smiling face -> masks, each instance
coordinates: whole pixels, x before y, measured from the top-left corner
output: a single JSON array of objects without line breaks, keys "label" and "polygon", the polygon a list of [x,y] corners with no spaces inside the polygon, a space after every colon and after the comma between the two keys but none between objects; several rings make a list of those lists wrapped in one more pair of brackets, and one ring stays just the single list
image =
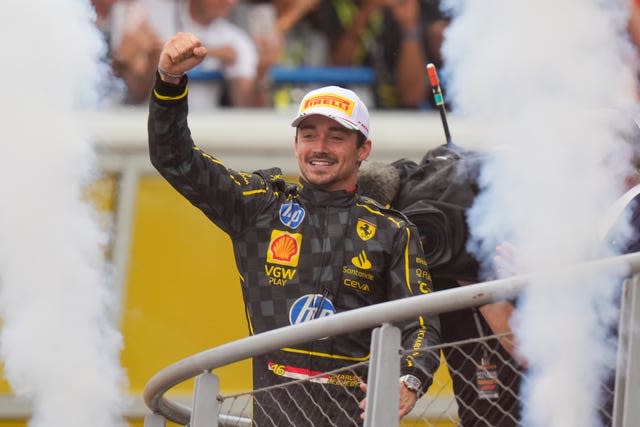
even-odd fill
[{"label": "smiling face", "polygon": [[332,119],[319,115],[311,115],[303,120],[298,126],[294,148],[302,178],[306,181],[328,191],[335,191],[340,190],[351,191],[355,190],[358,172],[360,163],[369,156],[371,149],[371,142],[368,138],[360,147],[357,146],[358,132],[345,128]]}]

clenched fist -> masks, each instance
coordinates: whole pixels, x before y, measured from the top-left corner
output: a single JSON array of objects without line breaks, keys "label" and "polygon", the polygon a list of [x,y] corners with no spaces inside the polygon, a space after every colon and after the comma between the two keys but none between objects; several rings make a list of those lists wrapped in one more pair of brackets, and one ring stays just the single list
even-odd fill
[{"label": "clenched fist", "polygon": [[161,52],[158,67],[160,76],[163,81],[176,84],[180,82],[181,77],[184,73],[198,65],[205,57],[207,53],[207,49],[201,44],[200,40],[190,33],[185,33],[179,32],[165,43]]}]

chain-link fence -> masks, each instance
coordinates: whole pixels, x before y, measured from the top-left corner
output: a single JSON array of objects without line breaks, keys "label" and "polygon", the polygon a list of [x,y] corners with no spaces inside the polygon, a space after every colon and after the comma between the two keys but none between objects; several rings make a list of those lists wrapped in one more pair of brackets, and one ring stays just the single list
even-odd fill
[{"label": "chain-link fence", "polygon": [[[367,362],[362,362],[346,368],[324,373],[295,373],[302,379],[294,379],[285,383],[259,389],[246,393],[222,396],[221,414],[236,416],[252,420],[251,425],[281,427],[288,426],[361,426],[362,422],[358,406],[365,394],[360,388],[361,381],[366,381]],[[282,376],[289,375],[287,366],[276,366],[273,374]]]},{"label": "chain-link fence", "polygon": [[[443,373],[435,376],[429,389],[405,418],[405,423],[419,420],[421,426],[506,427],[519,425],[521,418],[520,388],[525,368],[506,351],[499,343],[510,335],[492,335],[484,337],[444,344],[424,350],[441,356]],[[287,426],[331,426],[342,427],[362,425],[360,402],[365,396],[359,386],[366,378],[368,363],[362,362],[346,368],[324,373],[293,371],[287,366],[272,366],[273,374],[292,379],[285,383],[242,393],[220,396],[221,407],[220,414],[227,416],[224,426],[258,426],[278,427]],[[612,384],[603,384],[603,401],[613,401]],[[601,413],[606,423],[611,424],[611,411],[603,406]],[[402,354],[409,354],[415,350],[404,350]]]},{"label": "chain-link fence", "polygon": [[[435,414],[438,419],[448,418],[452,425],[477,426],[517,426],[520,418],[519,390],[524,368],[499,344],[501,340],[511,338],[505,335],[501,336],[492,335],[484,337],[444,344],[439,347],[446,361],[453,392],[458,411],[449,410],[445,413]],[[412,415],[420,419],[430,419],[431,413],[416,410]],[[441,392],[434,388],[439,385],[435,382],[430,390],[437,398]]]},{"label": "chain-link fence", "polygon": [[[436,375],[427,393],[417,403],[404,422],[412,426],[506,427],[519,425],[521,417],[521,389],[525,368],[502,346],[511,336],[486,335],[478,329],[480,337],[448,343],[422,350],[400,348],[400,331],[390,325],[424,312],[446,313],[488,303],[496,299],[497,289],[502,298],[512,298],[520,292],[524,280],[511,278],[394,301],[338,314],[298,325],[253,336],[194,355],[166,368],[154,376],[145,389],[145,402],[154,413],[145,418],[145,427],[163,427],[165,418],[190,427],[232,426],[341,426],[389,427],[398,425],[398,376],[401,357],[421,351],[446,361],[447,375]],[[377,326],[372,336],[371,359],[332,372],[319,372],[292,366],[268,364],[268,374],[283,381],[275,385],[238,394],[220,396],[218,378],[208,371],[251,357],[261,356],[284,347]],[[627,427],[635,426],[640,412],[635,404],[640,392],[640,360],[637,356],[640,345],[640,332],[637,325],[640,318],[640,278],[636,276],[624,286],[616,376],[601,386],[601,420],[608,425]],[[192,409],[166,399],[163,395],[174,386],[197,375]],[[628,263],[634,271],[640,270],[640,253],[614,258],[609,264]],[[362,421],[360,403],[366,396],[368,400],[366,421]],[[367,393],[360,387],[362,381],[368,381]],[[431,377],[429,370],[419,367]]]},{"label": "chain-link fence", "polygon": [[[500,340],[508,337],[491,335],[486,337],[445,344],[425,350],[438,356],[442,356],[444,375],[436,375],[428,391],[417,403],[407,420],[422,420],[422,425],[507,426],[516,426],[520,418],[519,388],[524,369],[500,346]],[[366,382],[368,363],[362,362],[344,369],[323,373],[292,371],[290,367],[280,366],[273,367],[273,373],[284,377],[297,378],[285,383],[244,393],[222,396],[221,414],[243,418],[247,424],[262,426],[362,426],[360,402],[365,396],[359,386],[360,382]],[[414,351],[404,350],[403,355]]]}]

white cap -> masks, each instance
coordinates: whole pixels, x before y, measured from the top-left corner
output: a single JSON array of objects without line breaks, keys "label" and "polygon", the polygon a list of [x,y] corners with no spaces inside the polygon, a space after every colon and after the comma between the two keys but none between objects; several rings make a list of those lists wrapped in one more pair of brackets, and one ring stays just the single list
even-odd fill
[{"label": "white cap", "polygon": [[297,127],[304,118],[313,115],[322,115],[330,118],[336,121],[346,128],[359,131],[368,139],[369,133],[369,114],[367,108],[357,95],[351,90],[336,86],[327,86],[311,91],[305,95],[300,104],[297,117],[292,123],[292,127]]}]

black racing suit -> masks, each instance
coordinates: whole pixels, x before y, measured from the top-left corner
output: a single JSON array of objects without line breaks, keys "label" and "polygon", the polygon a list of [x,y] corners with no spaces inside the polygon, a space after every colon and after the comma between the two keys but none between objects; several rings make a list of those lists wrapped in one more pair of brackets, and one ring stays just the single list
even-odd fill
[{"label": "black racing suit", "polygon": [[[382,207],[371,199],[343,191],[327,192],[308,184],[296,185],[284,182],[280,169],[261,170],[253,173],[244,173],[231,170],[193,144],[187,122],[186,81],[185,77],[181,86],[165,84],[158,80],[150,105],[148,129],[151,162],[168,182],[228,235],[232,241],[251,335],[338,312],[431,291],[431,280],[416,229],[402,214]],[[323,376],[299,393],[297,389],[258,394],[254,402],[254,419],[257,425],[357,425],[359,418],[357,403],[363,396],[358,387],[359,378],[366,379],[363,369],[336,376]],[[370,347],[370,330],[322,339],[253,358],[254,385],[256,389],[318,374],[368,360]],[[401,325],[404,347],[417,349],[439,343],[439,322],[437,316],[427,315]],[[401,369],[418,377],[426,389],[439,362],[437,357],[420,352],[404,358]],[[327,409],[322,402],[330,395],[342,408]]]}]

